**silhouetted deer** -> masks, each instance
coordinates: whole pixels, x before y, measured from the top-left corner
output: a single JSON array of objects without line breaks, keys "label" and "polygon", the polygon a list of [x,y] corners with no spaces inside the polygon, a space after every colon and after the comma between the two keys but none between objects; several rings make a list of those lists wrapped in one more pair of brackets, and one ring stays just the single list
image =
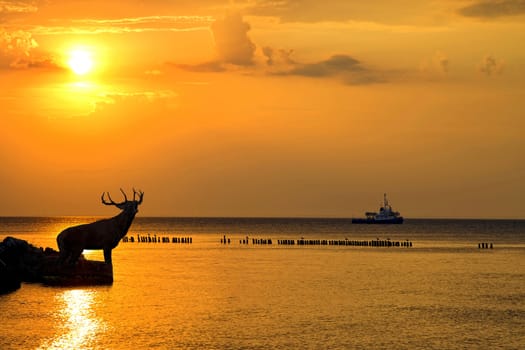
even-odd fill
[{"label": "silhouetted deer", "polygon": [[[106,205],[113,205],[122,210],[121,213],[111,218],[101,220],[91,223],[67,228],[60,233],[57,237],[57,242],[60,253],[59,262],[62,263],[75,264],[84,249],[92,249],[103,250],[105,263],[112,264],[111,252],[118,244],[122,237],[126,235],[138,210],[138,206],[142,203],[144,193],[140,191],[138,192],[133,189],[134,194],[133,200],[129,201],[124,191],[121,189],[125,200],[121,203],[115,203],[111,198],[108,191],[107,195],[109,202],[104,199],[105,193],[101,195],[102,203]],[[138,200],[135,199],[138,194]]]}]

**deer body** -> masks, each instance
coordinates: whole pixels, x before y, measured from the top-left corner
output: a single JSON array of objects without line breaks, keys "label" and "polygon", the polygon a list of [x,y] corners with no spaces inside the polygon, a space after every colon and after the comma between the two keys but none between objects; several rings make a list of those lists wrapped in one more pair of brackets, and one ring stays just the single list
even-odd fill
[{"label": "deer body", "polygon": [[143,193],[139,192],[139,200],[135,200],[135,195],[138,193],[134,191],[134,197],[133,201],[128,201],[124,192],[121,190],[125,197],[125,201],[121,203],[114,203],[108,195],[110,202],[106,202],[103,193],[102,198],[102,203],[108,205],[114,205],[123,211],[114,217],[97,221],[92,223],[75,226],[67,228],[60,233],[57,237],[57,242],[60,253],[59,261],[62,263],[74,264],[78,259],[84,249],[99,250],[104,250],[104,259],[107,264],[112,264],[111,254],[113,250],[127,233],[138,210],[138,205],[142,204]]}]

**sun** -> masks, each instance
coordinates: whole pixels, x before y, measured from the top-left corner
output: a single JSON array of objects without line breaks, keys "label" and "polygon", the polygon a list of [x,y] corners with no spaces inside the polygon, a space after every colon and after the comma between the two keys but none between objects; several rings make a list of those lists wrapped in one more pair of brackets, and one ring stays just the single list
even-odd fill
[{"label": "sun", "polygon": [[89,51],[82,49],[77,49],[70,52],[68,63],[69,66],[74,73],[78,75],[84,75],[92,71],[94,63],[93,60],[92,55]]}]

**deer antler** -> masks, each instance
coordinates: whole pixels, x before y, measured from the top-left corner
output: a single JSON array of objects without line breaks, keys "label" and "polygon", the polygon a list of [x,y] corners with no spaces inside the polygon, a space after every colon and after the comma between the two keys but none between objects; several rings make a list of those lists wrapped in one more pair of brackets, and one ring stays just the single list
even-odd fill
[{"label": "deer antler", "polygon": [[[114,205],[116,206],[124,204],[126,201],[127,203],[127,199],[126,195],[122,189],[120,189],[124,196],[125,200],[124,202],[120,203],[115,203],[110,196],[109,192],[103,192],[101,197],[102,201],[103,204],[108,205]],[[107,202],[104,197],[106,193],[110,202]]]},{"label": "deer antler", "polygon": [[127,197],[125,193],[122,189],[121,187],[120,190],[124,196],[125,200],[125,202],[129,201],[127,199]]},{"label": "deer antler", "polygon": [[[114,202],[111,198],[109,194],[109,192],[103,192],[101,198],[103,204],[108,205],[116,205],[118,204]],[[108,199],[109,197],[110,202],[106,202],[105,198],[104,198],[107,193]]]},{"label": "deer antler", "polygon": [[137,203],[139,206],[142,202],[144,193],[143,192],[139,190],[140,191],[137,191],[133,188],[134,195],[133,200],[135,200],[135,195],[137,194],[139,195],[139,199]]},{"label": "deer antler", "polygon": [[[127,202],[129,202],[127,198],[126,194],[121,188],[120,190],[124,197],[124,201],[120,203],[115,203],[110,196],[109,192],[103,192],[101,198],[103,204],[108,205],[113,205],[117,206],[125,204]],[[142,202],[144,193],[141,190],[137,191],[133,188],[134,195],[133,197],[133,201],[136,201],[137,201],[137,204],[141,204]],[[105,200],[105,194],[109,200],[109,202]],[[138,201],[136,200],[136,199],[137,194],[139,198]]]}]

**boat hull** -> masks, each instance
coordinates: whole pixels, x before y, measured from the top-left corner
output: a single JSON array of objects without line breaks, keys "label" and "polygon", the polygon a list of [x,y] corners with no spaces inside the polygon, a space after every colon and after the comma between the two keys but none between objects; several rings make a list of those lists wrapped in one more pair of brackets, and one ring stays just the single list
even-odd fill
[{"label": "boat hull", "polygon": [[353,218],[352,221],[353,224],[402,224],[404,220],[403,217],[396,217],[394,218],[384,219],[376,220],[378,219],[362,218]]}]

